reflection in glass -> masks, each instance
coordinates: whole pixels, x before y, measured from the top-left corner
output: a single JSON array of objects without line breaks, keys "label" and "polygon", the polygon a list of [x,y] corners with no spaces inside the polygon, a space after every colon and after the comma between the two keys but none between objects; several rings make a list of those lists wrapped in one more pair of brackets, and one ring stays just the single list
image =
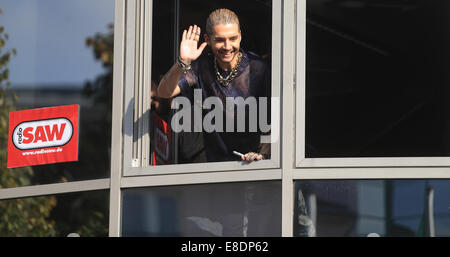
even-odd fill
[{"label": "reflection in glass", "polygon": [[[227,117],[236,119],[235,115],[226,110],[225,96],[234,98],[240,96],[246,99],[255,96],[247,82],[250,81],[260,89],[258,93],[263,97],[267,95],[270,99],[270,92],[264,92],[263,88],[270,90],[271,26],[272,0],[251,1],[243,5],[242,1],[232,0],[226,2],[220,1],[209,1],[207,6],[203,1],[194,0],[178,1],[153,1],[153,38],[158,38],[152,42],[152,98],[150,138],[151,144],[151,165],[158,165],[185,163],[194,163],[228,161],[240,161],[241,157],[231,154],[234,151],[246,153],[251,151],[265,153],[265,158],[270,159],[270,144],[260,144],[259,136],[263,133],[269,133],[259,127],[257,132],[249,131],[248,126],[250,115],[246,112],[245,120],[247,128],[244,134],[234,129],[227,130]],[[170,99],[165,99],[157,95],[157,88],[164,75],[169,71],[178,58],[182,32],[190,26],[195,24],[201,27],[200,43],[204,42],[203,37],[208,16],[212,11],[219,8],[227,8],[234,11],[238,15],[241,27],[242,39],[240,47],[246,51],[250,51],[259,56],[264,63],[268,64],[267,69],[254,65],[248,66],[248,62],[244,61],[234,82],[230,84],[229,90],[222,90],[215,80],[212,62],[210,66],[200,68],[198,73],[207,74],[200,76],[203,83],[196,83],[193,87],[198,86],[202,88],[202,99],[198,101],[192,98],[192,92],[182,92],[179,96],[189,97],[189,102],[177,111],[170,108],[176,98]],[[214,117],[210,123],[216,130],[207,128],[202,119],[195,119],[197,110],[203,118],[212,113],[211,109],[198,105],[210,97],[220,97],[224,109],[217,111],[224,115],[219,118]],[[181,132],[172,127],[176,111],[180,114],[183,110],[190,112],[192,121],[183,116],[181,124],[191,123]],[[207,46],[202,55],[205,59],[212,55],[210,50]],[[263,116],[260,105],[258,103],[258,113]],[[270,102],[266,112],[270,114]],[[248,72],[248,67],[252,67],[252,73]],[[267,83],[257,83],[257,81],[267,81]],[[249,78],[249,74],[258,79]],[[230,108],[240,108],[234,105]],[[244,85],[241,89],[237,85]],[[191,81],[187,75],[186,80]]]},{"label": "reflection in glass", "polygon": [[123,196],[122,236],[208,236],[281,236],[281,182],[252,182],[250,183],[238,183],[178,186],[134,189],[125,190]]},{"label": "reflection in glass", "polygon": [[318,236],[347,237],[375,235],[392,237],[397,236],[409,237],[450,236],[450,211],[449,207],[450,181],[446,180],[358,180],[332,181],[323,180],[319,181],[295,181],[294,236]]},{"label": "reflection in glass", "polygon": [[[31,168],[6,170],[6,162],[2,161],[0,165],[3,174],[9,173],[11,178],[19,183],[3,183],[3,177],[0,187],[12,187],[109,177],[109,155],[111,132],[111,111],[113,36],[112,24],[114,20],[114,0],[87,1],[89,0],[48,1],[20,0],[16,1],[3,1],[1,7],[3,12],[0,16],[0,24],[8,35],[6,49],[15,49],[17,54],[12,56],[8,65],[10,85],[6,90],[7,96],[17,95],[17,101],[12,102],[11,109],[1,113],[1,119],[8,119],[7,115],[8,111],[74,104],[80,105],[79,155],[77,162],[36,166]],[[3,136],[0,140],[6,140]],[[2,129],[1,134],[5,133]]]},{"label": "reflection in glass", "polygon": [[360,0],[351,1],[339,0],[307,0],[306,52],[306,146],[305,150],[307,158],[335,157],[405,157],[428,156],[450,156],[448,99],[449,95],[449,28],[448,15],[449,1]]},{"label": "reflection in glass", "polygon": [[27,198],[4,200],[0,201],[0,237],[50,237],[54,236],[63,237],[77,234],[82,237],[95,237],[108,235],[109,218],[109,191],[93,191],[91,192],[75,193]]}]

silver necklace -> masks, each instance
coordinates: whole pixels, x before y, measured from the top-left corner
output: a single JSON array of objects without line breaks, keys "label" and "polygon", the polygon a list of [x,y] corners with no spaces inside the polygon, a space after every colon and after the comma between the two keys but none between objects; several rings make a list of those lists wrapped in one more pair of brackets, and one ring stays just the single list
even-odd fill
[{"label": "silver necklace", "polygon": [[234,79],[237,76],[238,70],[241,64],[242,58],[242,54],[240,51],[238,55],[238,60],[236,65],[235,68],[231,71],[229,75],[224,78],[220,73],[218,68],[216,56],[214,59],[214,62],[216,77],[220,84],[224,86],[228,86]]}]

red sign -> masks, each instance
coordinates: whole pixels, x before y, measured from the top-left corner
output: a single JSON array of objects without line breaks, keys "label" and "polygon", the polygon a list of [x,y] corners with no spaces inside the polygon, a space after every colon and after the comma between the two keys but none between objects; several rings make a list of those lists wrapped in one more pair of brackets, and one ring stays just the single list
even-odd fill
[{"label": "red sign", "polygon": [[9,117],[9,127],[8,156],[7,167],[9,168],[62,162],[77,161],[78,157],[78,135],[79,105],[66,105],[68,106],[51,107],[20,111],[10,112]]},{"label": "red sign", "polygon": [[171,147],[171,127],[161,118],[154,112],[153,120],[154,130],[152,158],[152,165],[158,165],[171,164],[172,160]]}]

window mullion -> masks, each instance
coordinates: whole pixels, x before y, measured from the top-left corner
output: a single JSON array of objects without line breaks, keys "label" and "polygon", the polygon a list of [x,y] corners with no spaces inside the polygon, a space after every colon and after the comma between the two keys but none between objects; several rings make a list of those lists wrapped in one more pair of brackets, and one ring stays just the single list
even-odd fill
[{"label": "window mullion", "polygon": [[283,17],[283,52],[282,89],[282,95],[283,99],[282,104],[282,175],[282,236],[290,238],[293,234],[293,204],[294,200],[293,195],[293,170],[295,158],[292,153],[295,148],[295,144],[292,139],[292,135],[294,128],[293,120],[295,116],[294,107],[295,106],[294,95],[295,47],[295,19],[295,8],[296,2],[292,0],[284,0]]}]

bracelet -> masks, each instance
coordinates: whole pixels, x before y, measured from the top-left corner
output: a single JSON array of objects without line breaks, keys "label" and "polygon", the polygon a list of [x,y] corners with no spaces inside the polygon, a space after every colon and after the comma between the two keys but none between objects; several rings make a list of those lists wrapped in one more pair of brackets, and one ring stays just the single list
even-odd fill
[{"label": "bracelet", "polygon": [[181,59],[181,57],[178,57],[177,62],[178,66],[183,70],[183,73],[185,73],[190,70],[191,70],[191,66],[190,64],[188,65],[184,63]]}]

